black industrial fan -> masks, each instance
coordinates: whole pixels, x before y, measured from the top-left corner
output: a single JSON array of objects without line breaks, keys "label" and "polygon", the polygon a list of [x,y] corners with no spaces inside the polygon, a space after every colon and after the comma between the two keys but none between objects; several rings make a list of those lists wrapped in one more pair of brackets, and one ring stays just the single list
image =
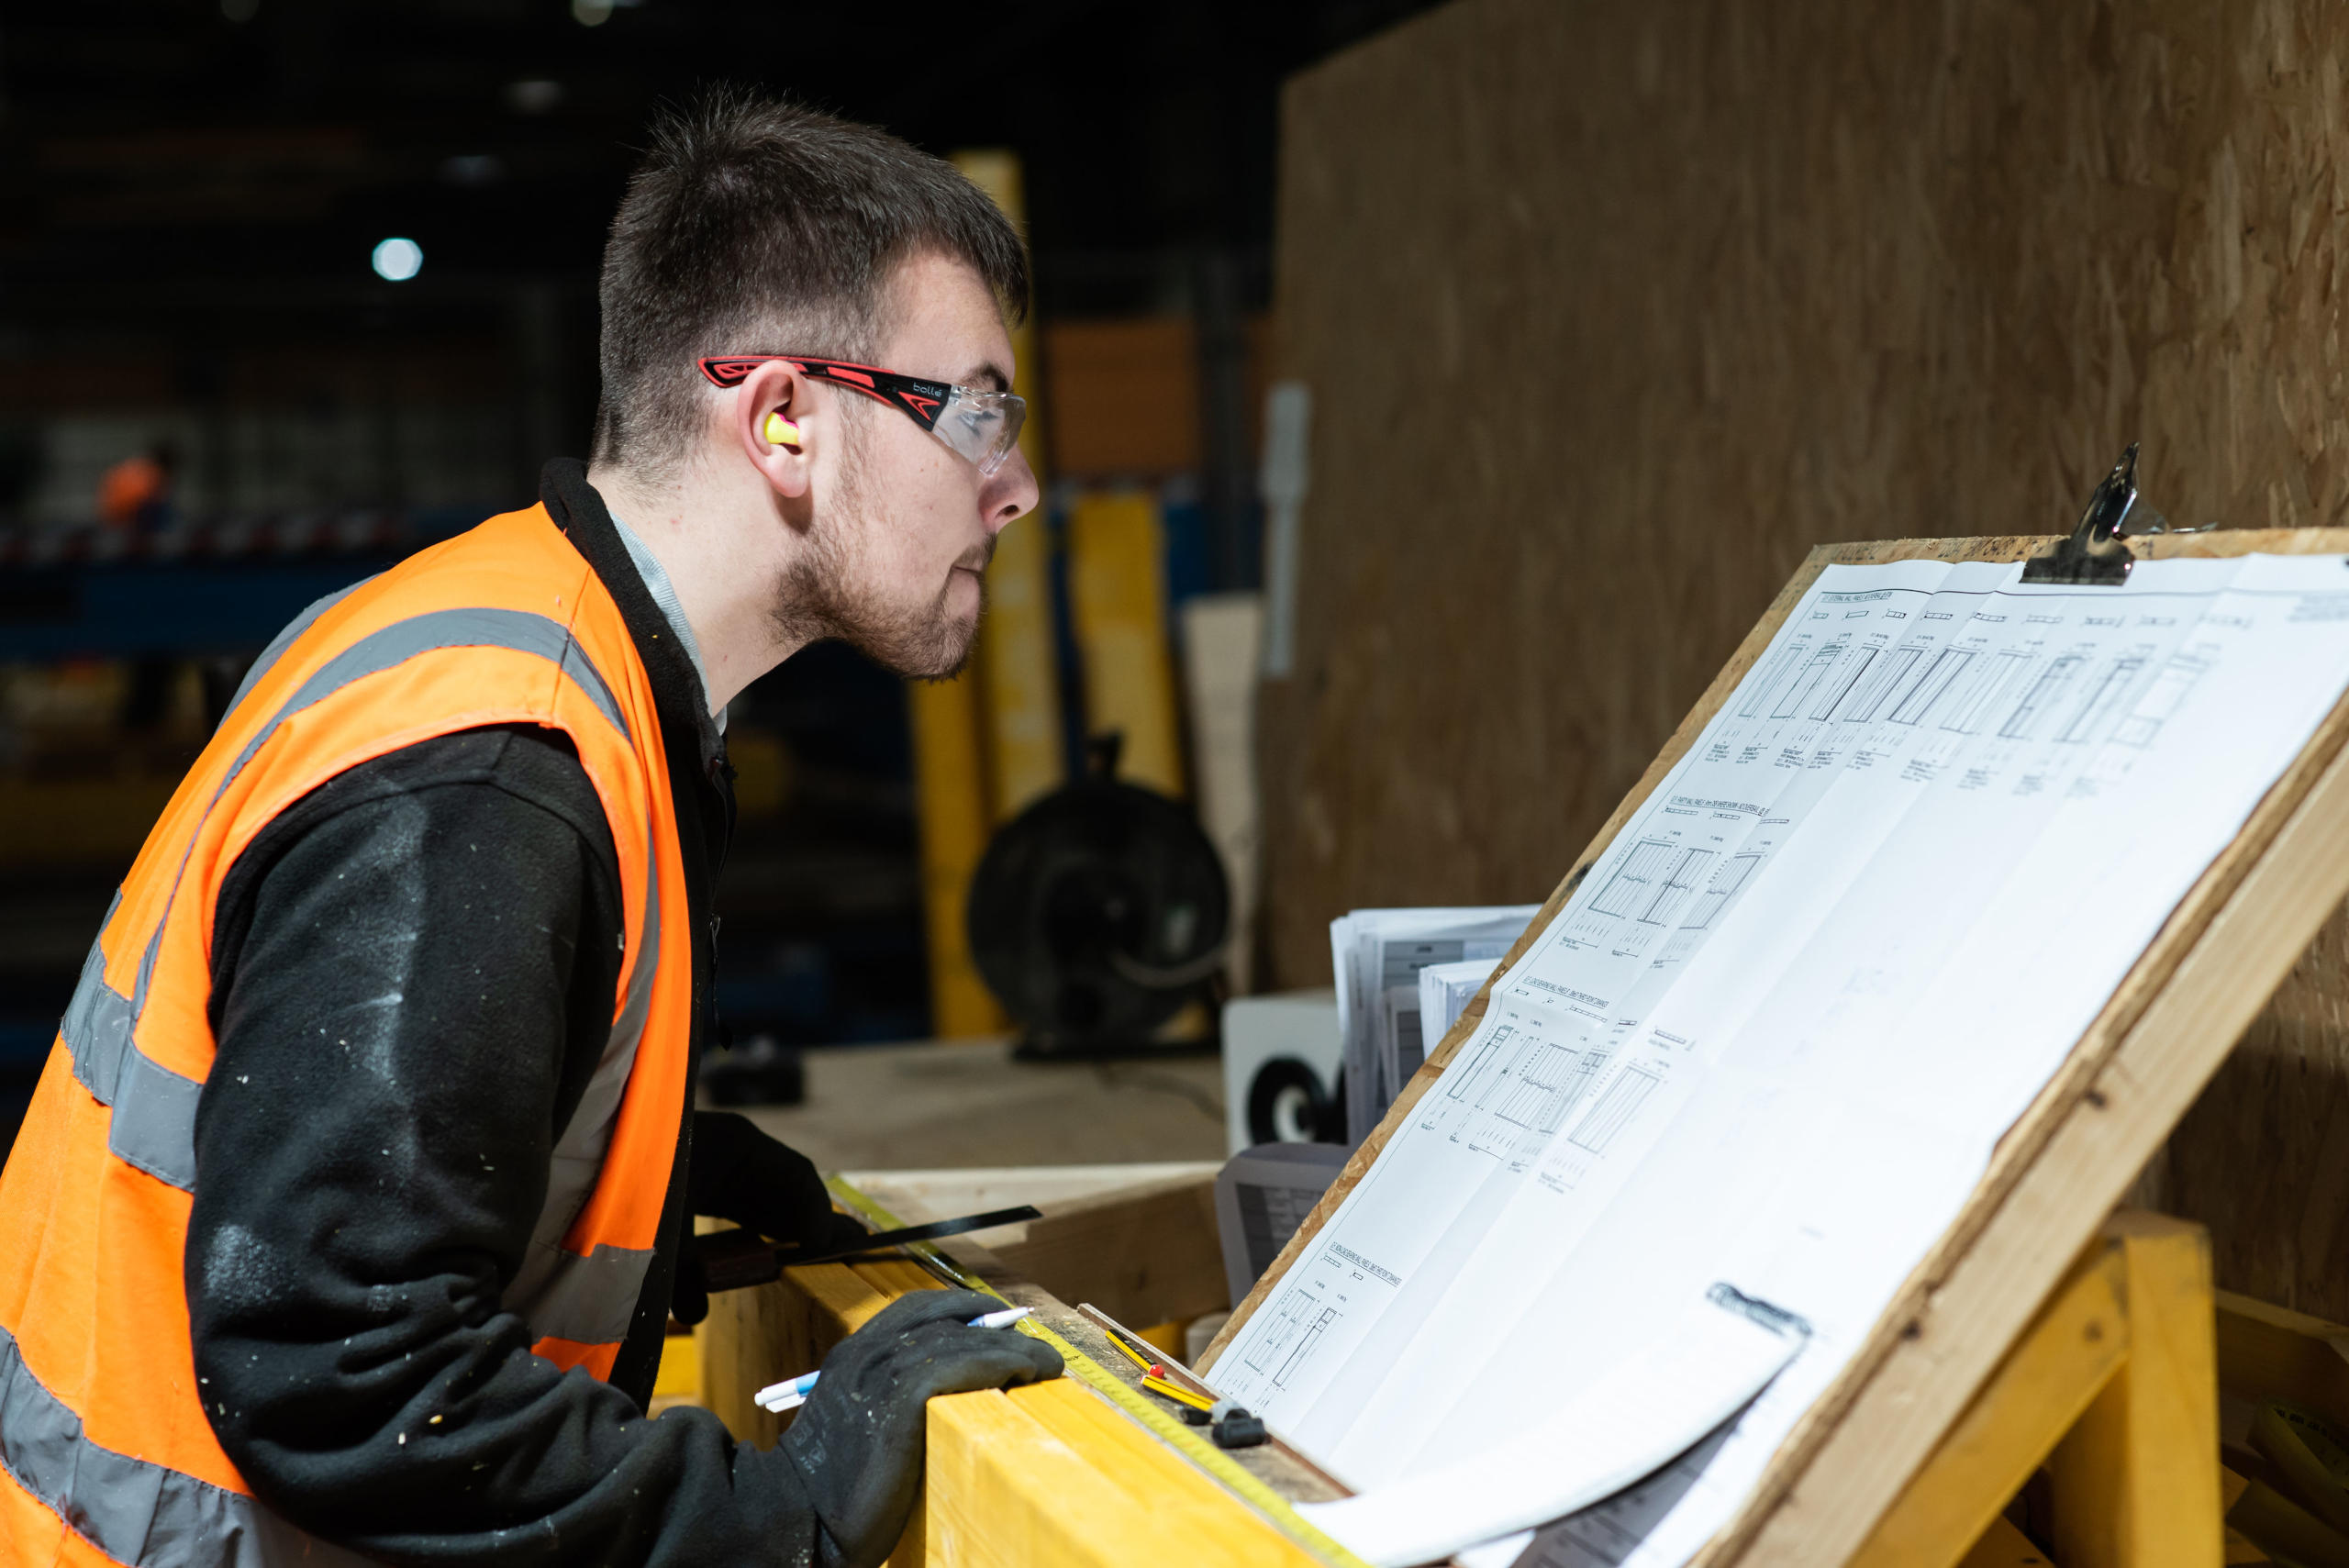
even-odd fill
[{"label": "black industrial fan", "polygon": [[1115,778],[1118,737],[1095,741],[1091,774],[1037,801],[996,832],[975,872],[966,911],[971,951],[984,981],[1024,1031],[1021,1054],[1031,1057],[1098,1057],[1152,1050],[1154,1031],[1201,992],[1222,965],[1229,921],[1229,890],[1218,854],[1187,809],[1156,792]]}]

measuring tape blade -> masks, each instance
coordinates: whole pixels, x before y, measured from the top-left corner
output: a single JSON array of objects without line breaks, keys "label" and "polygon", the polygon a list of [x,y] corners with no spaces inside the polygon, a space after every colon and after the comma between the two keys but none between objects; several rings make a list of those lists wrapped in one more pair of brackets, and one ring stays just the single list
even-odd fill
[{"label": "measuring tape blade", "polygon": [[[1254,1509],[1278,1531],[1332,1568],[1370,1568],[1367,1563],[1297,1514],[1288,1500],[1197,1431],[1171,1415],[1031,1315],[1013,1327],[1052,1345],[1063,1358],[1068,1374],[1095,1390]],[[901,1218],[838,1176],[828,1178],[827,1186],[842,1205],[885,1229],[903,1229]],[[1004,1300],[1001,1293],[941,1254],[930,1244],[916,1242],[906,1247],[943,1279]]]}]

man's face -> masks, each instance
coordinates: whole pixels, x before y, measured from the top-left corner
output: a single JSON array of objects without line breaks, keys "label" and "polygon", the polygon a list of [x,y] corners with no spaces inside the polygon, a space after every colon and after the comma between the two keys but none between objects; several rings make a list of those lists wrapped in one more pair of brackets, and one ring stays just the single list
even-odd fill
[{"label": "man's face", "polygon": [[[829,497],[819,495],[807,554],[787,583],[777,617],[792,633],[841,638],[901,675],[926,678],[950,677],[968,661],[984,604],[984,576],[999,529],[1037,504],[1038,484],[1023,455],[1014,451],[991,476],[903,414],[846,389],[822,384],[815,395],[833,399],[848,440],[830,471]],[[983,390],[1008,390],[1014,369],[1011,348],[995,297],[973,269],[932,253],[903,262],[887,292],[880,366],[900,373]]]}]

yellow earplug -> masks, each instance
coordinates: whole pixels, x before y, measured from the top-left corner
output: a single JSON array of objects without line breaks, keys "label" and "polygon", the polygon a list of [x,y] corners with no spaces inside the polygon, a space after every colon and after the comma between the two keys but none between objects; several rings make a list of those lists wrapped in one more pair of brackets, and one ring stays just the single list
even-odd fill
[{"label": "yellow earplug", "polygon": [[763,432],[765,441],[775,445],[796,446],[800,439],[800,432],[796,423],[784,419],[779,414],[772,413],[766,418]]}]

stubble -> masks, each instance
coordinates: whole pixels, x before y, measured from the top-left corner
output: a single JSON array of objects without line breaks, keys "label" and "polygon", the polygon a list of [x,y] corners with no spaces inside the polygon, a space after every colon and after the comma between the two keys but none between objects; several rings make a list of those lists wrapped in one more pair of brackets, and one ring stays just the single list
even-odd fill
[{"label": "stubble", "polygon": [[[852,423],[832,502],[811,523],[806,548],[785,576],[774,606],[774,621],[785,640],[804,645],[821,640],[842,640],[896,674],[912,679],[945,681],[960,673],[971,659],[986,601],[985,568],[994,552],[994,538],[959,562],[927,604],[910,607],[887,600],[875,591],[868,558],[871,529],[887,525],[873,514],[861,440]],[[973,566],[980,597],[976,611],[963,616],[951,607],[958,574]]]}]

